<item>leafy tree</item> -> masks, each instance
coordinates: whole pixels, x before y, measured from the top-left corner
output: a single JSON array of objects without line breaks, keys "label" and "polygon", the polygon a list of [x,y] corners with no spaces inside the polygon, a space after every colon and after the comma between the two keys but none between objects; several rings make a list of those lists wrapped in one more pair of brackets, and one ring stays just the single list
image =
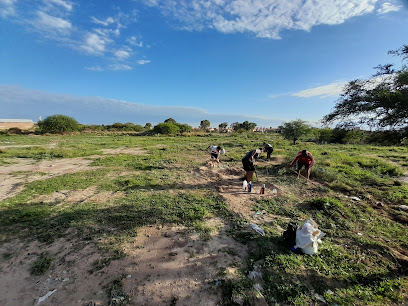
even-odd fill
[{"label": "leafy tree", "polygon": [[293,140],[293,144],[296,144],[296,142],[300,137],[309,133],[311,129],[309,125],[306,124],[306,122],[300,119],[299,119],[292,121],[288,122],[284,122],[284,124],[280,126],[279,127],[280,130],[285,139],[292,140]]},{"label": "leafy tree", "polygon": [[342,126],[360,125],[365,124],[371,127],[378,128],[389,128],[394,129],[403,128],[408,125],[408,68],[403,63],[408,57],[408,45],[404,45],[399,49],[388,53],[402,57],[402,64],[398,69],[394,69],[394,65],[390,64],[376,66],[377,72],[372,78],[365,80],[361,80],[357,79],[349,82],[345,87],[332,112],[325,116],[322,120],[326,125],[338,120],[345,121],[338,126]]},{"label": "leafy tree", "polygon": [[206,120],[202,120],[200,123],[200,129],[208,129],[210,126],[210,121]]},{"label": "leafy tree", "polygon": [[152,124],[150,123],[146,123],[144,127],[146,129],[151,129],[152,128]]},{"label": "leafy tree", "polygon": [[182,133],[189,132],[193,129],[190,125],[177,123],[168,122],[166,123],[159,123],[158,125],[154,126],[153,131],[154,133],[163,134],[177,134]]},{"label": "leafy tree", "polygon": [[219,131],[225,130],[227,128],[228,124],[227,122],[222,122],[224,123],[220,123],[219,126]]},{"label": "leafy tree", "polygon": [[161,134],[176,134],[180,132],[180,129],[178,125],[174,123],[170,122],[166,122],[164,123],[160,123],[154,127],[153,131],[156,133]]},{"label": "leafy tree", "polygon": [[248,131],[253,130],[256,126],[258,124],[251,122],[245,121],[242,123],[236,122],[231,124],[231,127],[234,131],[238,131],[243,130]]},{"label": "leafy tree", "polygon": [[45,133],[59,133],[76,131],[80,130],[81,126],[74,118],[67,116],[58,114],[56,115],[48,116],[43,120],[38,122],[38,125],[40,132]]},{"label": "leafy tree", "polygon": [[176,120],[172,119],[174,118],[169,118],[165,120],[164,119],[164,123],[177,123]]},{"label": "leafy tree", "polygon": [[177,124],[180,130],[180,133],[190,132],[192,129],[192,127],[190,125],[186,124]]},{"label": "leafy tree", "polygon": [[330,143],[333,139],[333,130],[330,128],[323,128],[318,130],[318,138],[321,144],[322,143]]}]

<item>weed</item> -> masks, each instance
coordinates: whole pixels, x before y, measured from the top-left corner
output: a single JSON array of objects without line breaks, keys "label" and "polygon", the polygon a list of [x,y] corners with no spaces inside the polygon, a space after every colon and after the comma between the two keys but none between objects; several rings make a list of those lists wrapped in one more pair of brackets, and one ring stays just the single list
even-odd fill
[{"label": "weed", "polygon": [[30,273],[37,276],[42,275],[50,268],[52,260],[52,258],[48,255],[44,253],[40,255],[40,257],[35,260],[30,269]]}]

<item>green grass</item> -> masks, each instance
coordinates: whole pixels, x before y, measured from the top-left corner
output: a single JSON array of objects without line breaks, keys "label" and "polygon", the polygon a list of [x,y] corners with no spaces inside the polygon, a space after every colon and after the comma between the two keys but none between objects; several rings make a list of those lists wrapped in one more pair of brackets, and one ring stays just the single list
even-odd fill
[{"label": "green grass", "polygon": [[[69,229],[76,229],[78,239],[95,241],[103,257],[95,262],[90,272],[96,271],[125,256],[122,244],[137,234],[140,227],[159,224],[179,224],[197,232],[203,240],[210,239],[213,229],[204,222],[215,215],[223,218],[229,225],[229,234],[248,247],[248,265],[240,272],[240,277],[234,280],[227,280],[220,275],[224,304],[231,303],[236,295],[250,302],[253,282],[246,277],[256,263],[262,267],[264,285],[262,293],[268,303],[307,305],[320,303],[315,294],[324,298],[328,304],[347,305],[375,304],[379,305],[402,304],[407,297],[408,282],[406,262],[397,256],[408,248],[407,224],[408,214],[397,209],[399,205],[408,203],[408,185],[400,182],[399,177],[407,171],[408,147],[395,147],[355,145],[320,145],[302,142],[294,146],[276,134],[209,134],[182,137],[113,135],[82,135],[57,136],[0,136],[0,145],[36,145],[32,147],[14,147],[0,150],[0,166],[11,166],[16,158],[41,159],[56,159],[76,157],[93,158],[90,170],[33,181],[25,185],[23,190],[13,197],[0,202],[0,243],[17,237],[49,243],[67,234]],[[272,140],[275,150],[272,157],[283,156],[282,164],[264,163],[264,155],[257,164],[257,183],[272,183],[277,185],[282,193],[278,197],[257,199],[254,211],[265,210],[268,215],[274,215],[271,221],[260,224],[267,234],[263,237],[247,229],[247,220],[231,212],[213,184],[189,185],[179,184],[192,178],[194,170],[204,165],[210,155],[204,150],[212,143],[226,148],[226,154],[220,157],[226,167],[241,168],[241,159],[245,153]],[[279,227],[286,229],[289,219],[300,221],[312,217],[326,234],[316,256],[306,256],[295,254],[286,248]],[[37,196],[63,191],[80,191],[92,186],[98,191],[120,192],[121,196],[117,200],[98,203],[87,201],[71,204],[39,201]],[[321,187],[305,186],[287,166],[298,151],[306,148],[313,153],[316,163],[310,178]],[[103,154],[101,149],[137,148],[142,150],[142,155],[123,154],[117,155]],[[38,260],[38,271],[47,271],[52,259],[44,253]],[[13,175],[29,177],[35,173],[17,172]],[[362,201],[352,201],[349,196],[358,196]],[[304,194],[304,187],[311,192]]]}]

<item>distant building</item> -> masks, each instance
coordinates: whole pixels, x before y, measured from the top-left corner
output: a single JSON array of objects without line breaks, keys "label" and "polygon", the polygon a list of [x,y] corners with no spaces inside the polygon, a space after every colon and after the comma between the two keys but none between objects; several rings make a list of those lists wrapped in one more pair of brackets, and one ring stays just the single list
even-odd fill
[{"label": "distant building", "polygon": [[0,130],[6,130],[12,128],[18,128],[22,130],[26,130],[30,129],[34,127],[34,123],[32,120],[26,119],[0,119]]}]

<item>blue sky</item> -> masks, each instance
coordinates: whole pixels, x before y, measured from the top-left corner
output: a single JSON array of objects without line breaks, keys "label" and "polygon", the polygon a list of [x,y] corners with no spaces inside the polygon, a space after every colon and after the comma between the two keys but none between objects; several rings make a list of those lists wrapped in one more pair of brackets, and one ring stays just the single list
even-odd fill
[{"label": "blue sky", "polygon": [[273,0],[119,0],[78,1],[70,0],[0,0],[0,118],[27,118],[35,120],[57,113],[69,114],[82,123],[98,123],[131,122],[142,124],[149,122],[155,124],[171,117],[180,122],[198,126],[201,120],[207,119],[216,127],[219,123],[249,120],[261,126],[275,126],[282,122],[299,118],[315,124],[332,109],[342,87],[347,81],[357,78],[368,78],[374,73],[373,66],[399,60],[386,53],[408,43],[408,1],[394,0],[295,0],[291,1]]}]

